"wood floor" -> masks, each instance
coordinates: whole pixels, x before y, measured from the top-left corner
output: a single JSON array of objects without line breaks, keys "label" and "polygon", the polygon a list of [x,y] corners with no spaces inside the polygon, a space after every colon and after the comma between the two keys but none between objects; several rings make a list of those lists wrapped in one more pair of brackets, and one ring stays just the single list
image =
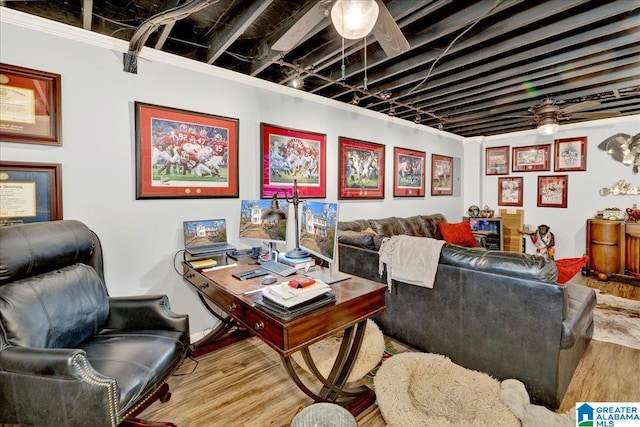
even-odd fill
[{"label": "wood floor", "polygon": [[[251,338],[199,358],[197,362],[187,359],[169,383],[172,393],[172,399],[166,403],[156,402],[138,417],[155,421],[172,421],[180,427],[247,426],[289,426],[298,411],[312,403],[311,399],[298,389],[289,378],[276,353],[256,338]],[[578,367],[558,412],[565,412],[581,401],[629,401],[640,402],[640,350],[633,349],[605,342],[592,341]],[[640,293],[633,286],[607,283],[593,283],[585,278],[585,284],[592,287],[607,286],[606,292],[615,295],[640,300]],[[386,426],[385,422],[375,404],[357,417],[358,427]],[[411,350],[397,342],[387,338],[387,345],[398,351]],[[363,379],[362,384],[371,385]]]}]

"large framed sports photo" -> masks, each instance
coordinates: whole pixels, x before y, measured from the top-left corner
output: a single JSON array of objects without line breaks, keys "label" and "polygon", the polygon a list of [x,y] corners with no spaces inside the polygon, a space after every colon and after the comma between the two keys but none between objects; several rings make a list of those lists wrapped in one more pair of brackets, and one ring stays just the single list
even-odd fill
[{"label": "large framed sports photo", "polygon": [[294,180],[296,180],[299,196],[303,198],[326,198],[325,164],[326,150],[326,134],[286,128],[261,122],[261,198],[271,198],[277,191],[280,197],[293,195]]},{"label": "large framed sports photo", "polygon": [[153,198],[210,198],[239,197],[238,168],[238,134],[239,120],[207,114],[136,102],[135,107],[137,184],[136,199]]},{"label": "large framed sports photo", "polygon": [[425,173],[424,169],[426,156],[425,152],[407,149],[398,147],[394,147],[394,197],[421,197],[425,195]]},{"label": "large framed sports photo", "polygon": [[384,199],[384,180],[385,146],[381,144],[356,140],[343,137],[339,137],[339,184],[338,199]]}]

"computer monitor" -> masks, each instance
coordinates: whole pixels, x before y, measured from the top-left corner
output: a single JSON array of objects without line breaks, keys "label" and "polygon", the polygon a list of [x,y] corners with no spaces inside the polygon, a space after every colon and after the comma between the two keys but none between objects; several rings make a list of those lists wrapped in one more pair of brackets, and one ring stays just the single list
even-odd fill
[{"label": "computer monitor", "polygon": [[277,243],[286,243],[287,231],[287,223],[286,214],[288,211],[288,202],[285,200],[278,200],[279,205],[284,215],[279,219],[263,219],[263,213],[267,210],[271,208],[272,200],[242,200],[240,212],[241,213],[239,231],[239,237],[243,239],[258,240],[263,242],[270,243],[270,250]]},{"label": "computer monitor", "polygon": [[318,279],[330,284],[351,277],[337,271],[337,248],[338,204],[334,203],[314,201],[304,201],[301,206],[300,248],[329,263],[329,272],[323,269],[307,272],[308,276]]}]

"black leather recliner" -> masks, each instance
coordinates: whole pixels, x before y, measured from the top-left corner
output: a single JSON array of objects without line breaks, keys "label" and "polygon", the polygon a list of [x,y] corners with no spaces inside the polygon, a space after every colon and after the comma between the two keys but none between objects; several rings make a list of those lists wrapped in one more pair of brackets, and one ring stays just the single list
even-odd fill
[{"label": "black leather recliner", "polygon": [[159,397],[164,402],[170,397],[166,381],[184,359],[189,345],[188,316],[172,314],[166,295],[151,295],[110,298],[104,281],[102,251],[99,238],[80,221],[64,220],[0,227],[0,424],[75,426],[115,426],[124,421],[135,424],[135,416]]}]

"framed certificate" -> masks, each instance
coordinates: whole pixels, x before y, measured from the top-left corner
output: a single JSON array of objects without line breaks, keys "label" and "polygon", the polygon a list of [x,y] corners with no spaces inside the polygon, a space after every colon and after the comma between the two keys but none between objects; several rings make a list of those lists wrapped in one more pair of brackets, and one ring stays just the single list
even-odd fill
[{"label": "framed certificate", "polygon": [[61,78],[59,74],[51,73],[0,63],[0,140],[11,142],[53,145],[62,145],[61,138]]},{"label": "framed certificate", "polygon": [[51,221],[62,219],[61,164],[12,162],[2,161],[0,165],[0,225],[7,225],[36,222]]}]

